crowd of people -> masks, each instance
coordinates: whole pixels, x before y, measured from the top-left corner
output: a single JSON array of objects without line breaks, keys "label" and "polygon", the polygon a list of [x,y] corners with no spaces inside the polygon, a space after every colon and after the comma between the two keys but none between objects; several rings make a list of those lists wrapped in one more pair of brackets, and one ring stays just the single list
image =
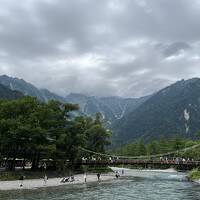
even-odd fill
[{"label": "crowd of people", "polygon": [[184,163],[192,162],[195,160],[188,158],[186,158],[182,157],[184,158],[180,157],[160,157],[160,161],[168,163],[173,163],[177,164]]}]

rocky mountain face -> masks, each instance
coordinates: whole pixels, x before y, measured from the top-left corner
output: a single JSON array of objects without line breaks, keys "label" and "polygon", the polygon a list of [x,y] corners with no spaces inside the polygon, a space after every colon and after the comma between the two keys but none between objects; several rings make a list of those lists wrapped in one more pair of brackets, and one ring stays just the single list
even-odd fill
[{"label": "rocky mountain face", "polygon": [[80,108],[80,112],[88,116],[95,116],[95,114],[99,112],[101,113],[104,120],[109,127],[114,121],[115,121],[125,116],[126,114],[135,109],[145,101],[149,97],[137,98],[123,98],[112,96],[114,97],[102,97],[88,96],[80,94],[76,94],[72,93],[65,97],[66,102],[74,103],[79,104]]},{"label": "rocky mountain face", "polygon": [[61,101],[65,101],[63,100],[65,99],[51,92],[46,89],[39,89],[33,85],[27,82],[22,79],[17,78],[13,78],[6,75],[2,75],[1,77],[0,75],[0,83],[5,86],[11,89],[11,90],[15,90],[20,92],[24,94],[25,95],[36,97],[41,101],[45,101],[46,102],[52,99]]},{"label": "rocky mountain face", "polygon": [[115,143],[124,143],[138,138],[142,138],[146,141],[153,138],[158,138],[162,136],[167,137],[172,137],[176,135],[181,135],[184,137],[195,138],[195,134],[200,128],[200,78],[194,78],[189,80],[182,80],[161,90],[152,96],[146,101],[142,104],[139,107],[115,122],[113,126],[114,138]]},{"label": "rocky mountain face", "polygon": [[23,94],[17,91],[10,90],[10,89],[1,84],[0,85],[0,99],[8,99],[12,100],[10,99],[15,99],[19,98],[23,96]]},{"label": "rocky mountain face", "polygon": [[[22,95],[36,96],[39,100],[47,102],[52,99],[63,102],[79,104],[80,108],[79,114],[85,115],[93,117],[99,112],[102,114],[105,125],[113,130],[113,140],[115,144],[121,144],[126,143],[135,139],[142,138],[147,141],[153,138],[158,138],[162,136],[167,137],[172,137],[175,135],[181,135],[185,137],[195,138],[195,134],[200,128],[200,78],[195,78],[188,80],[181,80],[169,86],[150,96],[139,98],[122,98],[113,96],[109,97],[98,97],[72,93],[64,97],[55,94],[45,89],[38,89],[33,85],[21,79],[9,77],[4,75],[0,77],[0,98],[14,98]],[[18,92],[11,90],[17,90]]]},{"label": "rocky mountain face", "polygon": [[106,125],[110,127],[111,124],[118,119],[120,119],[124,116],[131,111],[135,109],[147,99],[150,97],[136,98],[132,98],[108,97],[104,97],[104,98],[92,96],[87,96],[82,94],[78,94],[72,93],[66,96],[67,97],[62,97],[58,95],[53,93],[46,89],[39,89],[33,85],[27,82],[22,79],[17,78],[13,78],[3,74],[0,78],[0,83],[12,90],[16,90],[19,91],[25,95],[36,97],[41,101],[47,102],[50,100],[57,100],[63,102],[79,104],[80,108],[79,114],[85,115],[93,117],[99,112],[101,113],[104,121]]}]

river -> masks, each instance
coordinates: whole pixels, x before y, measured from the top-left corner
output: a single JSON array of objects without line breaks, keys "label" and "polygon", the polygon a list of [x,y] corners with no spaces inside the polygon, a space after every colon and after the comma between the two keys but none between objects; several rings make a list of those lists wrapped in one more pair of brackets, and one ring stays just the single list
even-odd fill
[{"label": "river", "polygon": [[3,200],[130,200],[134,199],[139,200],[200,200],[200,185],[194,183],[188,182],[186,178],[186,174],[178,172],[169,173],[163,172],[148,171],[130,170],[125,170],[126,176],[119,179],[106,182],[80,185],[76,185],[66,186],[51,188],[47,188],[31,190],[21,190],[9,192],[0,192],[0,199]]}]

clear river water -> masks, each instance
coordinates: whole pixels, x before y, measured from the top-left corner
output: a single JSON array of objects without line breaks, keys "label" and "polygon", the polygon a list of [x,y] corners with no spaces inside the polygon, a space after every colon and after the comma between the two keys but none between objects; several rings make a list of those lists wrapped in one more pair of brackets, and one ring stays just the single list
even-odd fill
[{"label": "clear river water", "polygon": [[128,175],[119,179],[106,182],[80,185],[71,185],[59,187],[38,189],[32,190],[4,191],[0,191],[0,199],[3,200],[133,200],[189,200],[200,200],[200,185],[187,181],[186,174],[178,172],[171,173],[161,172],[128,170],[124,172]]}]

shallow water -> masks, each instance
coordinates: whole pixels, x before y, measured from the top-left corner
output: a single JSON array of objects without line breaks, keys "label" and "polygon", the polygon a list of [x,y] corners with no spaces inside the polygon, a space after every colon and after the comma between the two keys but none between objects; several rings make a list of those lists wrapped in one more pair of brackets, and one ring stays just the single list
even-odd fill
[{"label": "shallow water", "polygon": [[151,172],[147,172],[131,170],[127,170],[126,173],[127,177],[120,178],[119,180],[107,181],[109,182],[81,185],[76,185],[66,186],[51,188],[47,188],[32,190],[24,190],[4,192],[0,191],[0,199],[5,200],[69,200],[67,199],[74,200],[115,200],[131,200],[133,199],[140,200],[200,200],[200,185],[192,183],[187,181],[184,173],[173,173]]}]

